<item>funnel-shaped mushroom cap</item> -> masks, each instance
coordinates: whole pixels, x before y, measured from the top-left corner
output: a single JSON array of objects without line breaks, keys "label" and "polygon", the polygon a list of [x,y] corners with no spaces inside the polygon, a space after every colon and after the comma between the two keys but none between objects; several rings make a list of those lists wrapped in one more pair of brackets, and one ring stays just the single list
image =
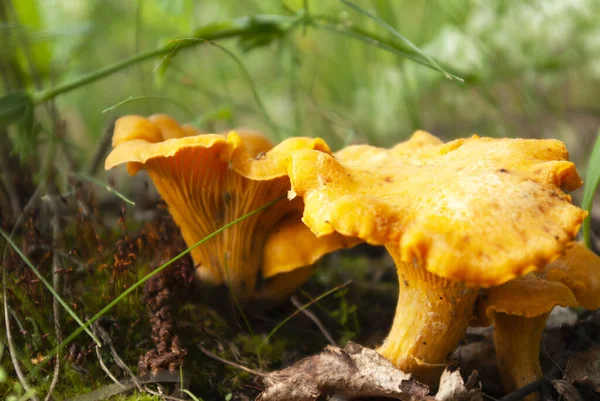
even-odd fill
[{"label": "funnel-shaped mushroom cap", "polygon": [[581,243],[574,243],[564,256],[549,264],[545,270],[547,280],[560,282],[572,290],[581,306],[587,309],[594,310],[600,308],[600,257]]},{"label": "funnel-shaped mushroom cap", "polygon": [[[232,132],[225,136],[217,134],[200,134],[193,128],[178,125],[173,119],[163,115],[147,118],[133,116],[123,117],[116,122],[113,143],[114,148],[107,158],[105,165],[107,169],[122,163],[128,163],[130,173],[134,173],[140,168],[146,169],[166,203],[187,244],[192,245],[226,224],[286,194],[290,187],[287,175],[287,158],[290,152],[299,149],[314,149],[328,154],[329,148],[321,139],[291,138],[270,149],[270,141],[256,133],[248,132],[242,135]],[[213,284],[227,283],[242,298],[248,298],[253,292],[262,261],[264,244],[271,230],[289,213],[301,213],[302,202],[283,200],[235,225],[191,251],[200,278]]]},{"label": "funnel-shaped mushroom cap", "polygon": [[538,277],[531,273],[499,286],[490,288],[485,291],[485,295],[479,304],[479,316],[481,325],[485,326],[491,324],[495,313],[500,313],[528,318],[535,317],[550,313],[555,306],[574,307],[578,305],[577,301],[572,291],[566,286],[561,283],[549,281]]},{"label": "funnel-shaped mushroom cap", "polygon": [[[305,202],[303,220],[318,237],[336,232],[346,236],[355,236],[371,243],[398,247],[402,263],[417,263],[436,275],[475,286],[494,286],[540,268],[560,256],[576,234],[586,212],[570,203],[570,197],[561,190],[575,190],[582,182],[562,142],[553,140],[498,139],[474,137],[441,144],[429,139],[424,147],[412,157],[406,157],[401,145],[389,150],[366,146],[351,146],[333,155],[313,150],[302,150],[292,153],[289,170],[292,187],[291,196],[299,195]],[[408,143],[424,136],[418,132]]]}]

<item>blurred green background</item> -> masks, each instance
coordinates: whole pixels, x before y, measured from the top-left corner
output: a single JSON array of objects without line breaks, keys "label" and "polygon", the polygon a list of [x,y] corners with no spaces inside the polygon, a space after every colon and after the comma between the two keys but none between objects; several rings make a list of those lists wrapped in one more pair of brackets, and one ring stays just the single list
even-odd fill
[{"label": "blurred green background", "polygon": [[[565,140],[574,160],[583,168],[600,123],[600,107],[597,99],[600,83],[600,2],[591,0],[520,1],[418,0],[402,1],[356,0],[356,4],[387,22],[449,71],[465,79],[464,83],[448,79],[441,73],[352,37],[312,25],[300,26],[260,47],[245,49],[250,44],[234,38],[218,42],[238,58],[215,46],[197,45],[169,57],[159,56],[57,97],[58,110],[66,121],[68,136],[78,158],[85,158],[114,118],[126,114],[168,113],[181,121],[191,121],[210,131],[240,126],[260,129],[269,134],[323,136],[335,149],[355,141],[389,146],[405,138],[415,129],[424,129],[444,138],[478,134],[488,136],[551,137]],[[338,24],[363,29],[395,43],[399,40],[371,19],[339,1],[297,1],[85,0],[21,0],[5,3],[4,33],[9,39],[2,46],[5,56],[13,52],[26,73],[24,81],[29,88],[35,84],[31,74],[38,75],[41,90],[55,86],[161,45],[170,39],[191,37],[196,29],[210,23],[263,14],[290,16],[308,9],[310,15],[331,17]],[[269,122],[253,94],[253,85],[273,124]],[[105,111],[130,97],[141,97]],[[242,62],[251,78],[251,83],[237,62]],[[12,90],[5,79],[3,91]]]}]

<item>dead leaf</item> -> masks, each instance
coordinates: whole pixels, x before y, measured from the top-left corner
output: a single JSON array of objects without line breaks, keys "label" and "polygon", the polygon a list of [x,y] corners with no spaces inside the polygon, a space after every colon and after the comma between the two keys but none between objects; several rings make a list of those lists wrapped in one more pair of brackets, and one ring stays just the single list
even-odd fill
[{"label": "dead leaf", "polygon": [[353,399],[367,397],[385,397],[409,401],[433,401],[434,399],[427,396],[429,388],[413,379],[407,374],[394,367],[388,360],[375,351],[350,342],[343,349],[329,345],[322,353],[306,358],[287,368],[267,374],[263,379],[266,387],[265,391],[258,397],[258,401],[311,401],[323,396],[332,398]]},{"label": "dead leaf", "polygon": [[553,380],[552,384],[556,390],[562,397],[566,401],[584,401],[581,395],[575,386],[571,382],[564,380]]},{"label": "dead leaf", "polygon": [[567,380],[573,383],[580,384],[589,387],[600,394],[600,347],[596,346],[586,351],[573,354],[568,360],[564,377]]},{"label": "dead leaf", "polygon": [[473,371],[469,377],[467,383],[464,382],[459,369],[452,371],[450,369],[446,369],[441,376],[439,390],[435,397],[435,400],[442,401],[483,401],[481,387],[477,384],[477,372]]}]

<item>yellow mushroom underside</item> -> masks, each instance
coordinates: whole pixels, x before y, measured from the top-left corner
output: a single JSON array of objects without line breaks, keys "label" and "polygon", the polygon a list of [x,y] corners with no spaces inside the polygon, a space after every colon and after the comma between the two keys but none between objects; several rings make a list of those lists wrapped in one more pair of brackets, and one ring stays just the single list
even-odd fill
[{"label": "yellow mushroom underside", "polygon": [[[165,201],[187,244],[191,246],[224,225],[286,194],[290,187],[286,169],[287,154],[297,149],[307,148],[330,152],[327,146],[321,139],[291,138],[269,150],[269,142],[263,137],[255,134],[242,136],[232,132],[226,137],[214,134],[193,135],[197,131],[182,128],[173,120],[165,116],[144,117],[128,116],[117,121],[113,142],[114,149],[106,160],[106,169],[127,162],[130,174],[145,167]],[[243,299],[249,298],[253,293],[262,263],[265,243],[274,227],[289,213],[300,214],[303,205],[300,199],[291,201],[283,199],[267,209],[247,218],[190,251],[201,280],[217,285],[225,282]],[[289,272],[302,266],[301,260],[293,266],[289,265],[280,269],[276,266],[269,267],[269,276]],[[304,280],[307,275],[305,269],[290,278]],[[282,288],[287,291],[294,286],[279,279]],[[289,259],[294,260],[294,254],[289,254]]]},{"label": "yellow mushroom underside", "polygon": [[[157,189],[168,205],[171,214],[178,225],[187,244],[191,245],[230,222],[248,213],[285,194],[289,187],[289,179],[284,177],[263,181],[251,180],[230,169],[228,163],[221,161],[212,149],[198,148],[188,148],[180,151],[176,157],[164,158],[156,158],[148,161],[145,166]],[[293,209],[293,203],[283,200],[265,210],[253,215],[230,227],[201,246],[194,248],[191,252],[198,276],[204,281],[215,285],[226,283],[239,294],[247,294],[254,289],[261,263],[264,244],[270,231],[284,215]]]},{"label": "yellow mushroom underside", "polygon": [[574,237],[586,213],[570,203],[570,197],[560,189],[572,190],[580,186],[582,182],[562,143],[554,140],[493,139],[475,137],[443,144],[426,133],[418,132],[408,141],[389,150],[366,146],[351,146],[333,155],[310,150],[298,150],[291,158],[289,172],[292,187],[291,196],[301,196],[305,204],[303,220],[318,237],[336,232],[346,236],[354,236],[374,245],[386,245],[397,265],[401,289],[395,320],[389,335],[379,351],[402,369],[422,378],[430,374],[432,366],[444,363],[469,324],[478,287],[494,286],[540,268],[561,255]]}]

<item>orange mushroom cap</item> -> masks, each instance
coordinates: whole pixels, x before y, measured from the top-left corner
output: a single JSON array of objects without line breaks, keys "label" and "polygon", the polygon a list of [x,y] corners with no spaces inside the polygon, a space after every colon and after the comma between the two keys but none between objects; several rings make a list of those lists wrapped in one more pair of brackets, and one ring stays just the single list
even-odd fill
[{"label": "orange mushroom cap", "polygon": [[549,281],[530,273],[496,287],[492,287],[485,290],[485,295],[479,303],[479,317],[483,326],[491,325],[494,314],[499,313],[531,318],[550,313],[555,306],[570,307],[576,307],[578,303],[572,291],[562,283]]},{"label": "orange mushroom cap", "polygon": [[[131,175],[141,168],[146,169],[166,203],[187,244],[192,245],[227,223],[248,213],[285,194],[290,188],[286,162],[290,152],[300,149],[314,149],[327,154],[331,151],[322,139],[291,138],[273,147],[265,137],[255,132],[231,132],[226,136],[218,134],[203,134],[194,128],[180,125],[168,116],[158,115],[147,118],[136,116],[122,117],[116,123],[113,138],[114,149],[108,156],[105,163],[107,169],[126,162]],[[261,272],[264,245],[272,230],[290,213],[299,216],[303,202],[283,200],[267,209],[244,220],[191,251],[199,276],[205,281],[215,284],[227,283],[242,298],[249,298],[254,291],[257,278]],[[303,253],[294,267],[300,268],[306,257]],[[269,276],[276,274],[276,267],[269,267]],[[281,273],[288,272],[294,269],[288,265]],[[293,262],[295,252],[287,255]],[[341,241],[339,247],[345,246]]]},{"label": "orange mushroom cap", "polygon": [[444,144],[428,139],[424,148],[412,157],[406,157],[403,148],[410,149],[410,143],[425,137],[419,132],[405,145],[389,150],[363,145],[349,147],[333,155],[309,149],[294,152],[290,161],[291,197],[297,195],[303,198],[305,205],[303,220],[318,237],[336,232],[346,236],[355,236],[370,243],[397,246],[403,262],[410,263],[416,260],[430,272],[441,277],[475,286],[495,286],[540,268],[560,256],[576,234],[587,212],[571,204],[570,197],[561,190],[575,190],[582,182],[562,142],[554,140],[497,139],[476,137],[461,139]]},{"label": "orange mushroom cap", "polygon": [[559,282],[571,289],[575,295],[580,305],[587,309],[594,310],[600,308],[600,257],[583,244],[578,242],[568,249],[564,256],[551,263],[544,269],[547,280]]}]

